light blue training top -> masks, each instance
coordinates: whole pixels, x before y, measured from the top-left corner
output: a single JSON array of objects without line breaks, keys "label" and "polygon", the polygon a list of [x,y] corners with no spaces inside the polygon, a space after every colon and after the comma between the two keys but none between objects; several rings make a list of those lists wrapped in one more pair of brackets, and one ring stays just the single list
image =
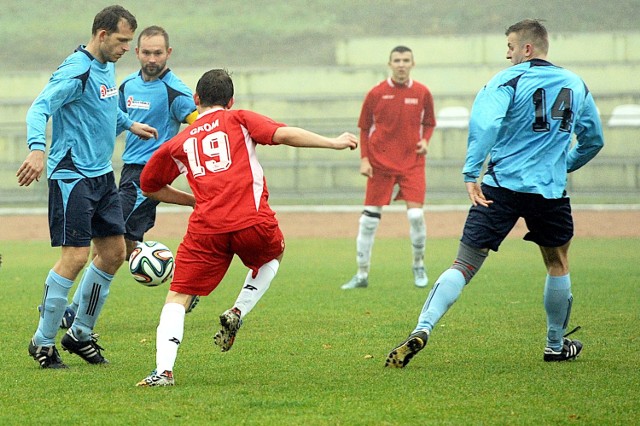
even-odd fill
[{"label": "light blue training top", "polygon": [[27,142],[30,150],[46,150],[46,127],[48,120],[52,116],[52,137],[47,162],[47,177],[54,179],[75,178],[79,176],[97,177],[113,170],[111,161],[114,150],[116,135],[122,131],[131,127],[133,121],[118,108],[118,91],[115,82],[115,64],[111,62],[102,63],[95,59],[83,46],[79,46],[58,68],[52,75],[48,83],[32,104],[27,113]]},{"label": "light blue training top", "polygon": [[[553,199],[564,197],[568,172],[573,172],[591,160],[604,145],[601,121],[593,97],[580,77],[570,71],[556,66],[544,60],[534,59],[508,68],[494,76],[478,94],[473,105],[470,119],[467,154],[463,172],[465,182],[475,181],[480,175],[483,164],[489,155],[487,170],[483,178],[483,183],[497,187],[502,187],[518,192],[540,194],[546,198]],[[572,147],[573,133],[578,141]]]},{"label": "light blue training top", "polygon": [[137,164],[144,165],[161,144],[175,136],[179,130],[180,126],[190,114],[196,110],[192,92],[171,70],[167,69],[159,78],[148,82],[144,81],[141,71],[131,74],[124,79],[120,86],[119,106],[121,110],[127,113],[134,121],[146,123],[158,130],[158,139],[143,140],[131,132],[127,132],[123,160],[124,164]]}]

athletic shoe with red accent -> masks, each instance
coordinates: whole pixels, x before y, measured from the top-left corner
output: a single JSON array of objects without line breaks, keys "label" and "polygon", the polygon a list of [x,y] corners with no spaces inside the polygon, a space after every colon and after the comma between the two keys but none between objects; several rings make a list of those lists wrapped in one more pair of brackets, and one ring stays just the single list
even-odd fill
[{"label": "athletic shoe with red accent", "polygon": [[221,329],[215,334],[214,339],[215,344],[219,346],[222,352],[225,352],[230,350],[234,343],[237,332],[242,325],[241,314],[240,310],[236,308],[232,308],[220,315],[220,321]]},{"label": "athletic shoe with red accent", "polygon": [[167,370],[159,374],[154,369],[151,374],[136,384],[137,387],[148,387],[171,386],[175,386],[175,381],[172,372]]}]

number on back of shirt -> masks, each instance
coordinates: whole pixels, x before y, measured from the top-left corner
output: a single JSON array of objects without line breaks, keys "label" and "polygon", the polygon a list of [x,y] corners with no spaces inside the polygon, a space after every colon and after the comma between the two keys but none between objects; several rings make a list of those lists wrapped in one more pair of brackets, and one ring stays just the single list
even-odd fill
[{"label": "number on back of shirt", "polygon": [[[550,113],[551,120],[561,120],[559,130],[563,132],[571,132],[573,118],[572,103],[573,91],[568,88],[562,88],[554,101]],[[535,120],[532,126],[534,132],[546,132],[550,131],[550,125],[548,120],[546,92],[543,88],[538,88],[534,93],[532,98],[535,108]]]},{"label": "number on back of shirt", "polygon": [[[230,167],[231,162],[228,137],[226,133],[218,131],[205,136],[200,143],[196,137],[189,137],[183,144],[183,151],[187,154],[189,165],[191,172],[194,177],[203,176],[208,171],[215,173],[226,170]],[[200,154],[209,159],[202,163]]]}]

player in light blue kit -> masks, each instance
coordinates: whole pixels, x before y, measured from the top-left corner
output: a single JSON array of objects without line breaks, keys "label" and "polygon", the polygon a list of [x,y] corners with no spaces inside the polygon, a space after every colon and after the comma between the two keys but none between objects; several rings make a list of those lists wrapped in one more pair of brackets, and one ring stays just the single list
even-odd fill
[{"label": "player in light blue kit", "polygon": [[128,131],[126,141],[123,157],[124,166],[121,175],[119,190],[126,226],[125,241],[127,245],[127,260],[139,240],[143,241],[144,233],[153,227],[155,221],[157,201],[144,197],[140,188],[140,173],[152,154],[163,143],[177,134],[182,123],[191,124],[198,115],[191,90],[168,68],[167,63],[172,51],[167,32],[159,26],[151,26],[143,30],[139,35],[136,53],[141,65],[141,69],[125,78],[119,88],[120,95],[119,106],[131,119],[147,123],[158,129],[159,137],[152,141],[147,141]]},{"label": "player in light blue kit", "polygon": [[55,346],[56,335],[64,313],[69,290],[88,260],[92,241],[95,249],[95,256],[79,282],[80,296],[78,313],[72,326],[61,339],[63,349],[78,355],[91,364],[102,364],[108,362],[101,354],[93,329],[107,297],[113,276],[123,262],[125,254],[124,223],[111,163],[117,132],[128,129],[144,138],[158,137],[155,128],[132,120],[118,108],[118,92],[115,82],[115,62],[127,52],[137,26],[136,17],[120,6],[110,6],[98,13],[94,19],[91,39],[87,45],[78,47],[56,70],[27,113],[27,140],[30,152],[17,172],[19,186],[28,186],[43,174],[46,142],[45,132],[48,119],[52,117],[52,136],[47,162],[47,172],[49,191],[49,226],[52,246],[61,248],[61,256],[46,277],[38,327],[29,345],[28,352],[43,368],[66,368]]},{"label": "player in light blue kit", "polygon": [[[124,163],[119,184],[119,195],[122,206],[126,229],[125,234],[126,251],[125,260],[129,258],[138,241],[143,241],[144,234],[154,226],[158,202],[143,196],[140,187],[140,174],[151,155],[159,146],[177,133],[182,123],[192,123],[198,115],[191,90],[166,66],[172,51],[170,46],[168,33],[160,26],[150,26],[140,33],[135,51],[142,68],[124,79],[119,88],[119,108],[133,120],[149,124],[158,130],[158,138],[149,140],[145,139],[132,132],[127,132],[123,159]],[[77,290],[72,303],[66,310],[61,327],[66,329],[72,322],[78,307],[79,295]],[[198,299],[194,299],[193,308],[198,303]]]},{"label": "player in light blue kit", "polygon": [[[568,339],[565,334],[569,321],[572,304],[571,284],[568,261],[568,250],[573,234],[573,222],[570,203],[565,191],[567,174],[580,168],[593,158],[604,145],[601,123],[593,97],[580,77],[547,61],[548,37],[545,27],[538,20],[522,20],[507,29],[507,57],[514,65],[496,75],[479,93],[474,102],[470,120],[467,155],[463,171],[466,188],[472,203],[464,228],[457,256],[452,266],[439,277],[428,296],[414,330],[407,339],[389,353],[385,366],[402,368],[424,347],[435,325],[459,297],[464,287],[479,270],[490,250],[496,251],[521,216],[529,229],[524,239],[535,243],[539,246],[547,272],[544,289],[544,306],[547,317],[547,336],[543,359],[548,362],[573,360],[582,352],[581,341]],[[476,181],[480,176],[482,166],[488,155],[489,162],[480,186]],[[578,142],[571,148],[573,133]]]}]

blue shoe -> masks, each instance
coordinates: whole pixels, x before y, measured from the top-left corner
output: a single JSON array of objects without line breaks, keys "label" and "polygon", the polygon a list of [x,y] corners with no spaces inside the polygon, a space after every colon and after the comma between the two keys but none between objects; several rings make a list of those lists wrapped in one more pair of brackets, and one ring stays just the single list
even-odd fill
[{"label": "blue shoe", "polygon": [[[69,329],[73,323],[75,319],[76,315],[75,311],[69,306],[67,306],[63,315],[63,317],[61,321],[60,328],[65,329]],[[39,313],[42,313],[42,305],[39,305],[37,309]]]}]

